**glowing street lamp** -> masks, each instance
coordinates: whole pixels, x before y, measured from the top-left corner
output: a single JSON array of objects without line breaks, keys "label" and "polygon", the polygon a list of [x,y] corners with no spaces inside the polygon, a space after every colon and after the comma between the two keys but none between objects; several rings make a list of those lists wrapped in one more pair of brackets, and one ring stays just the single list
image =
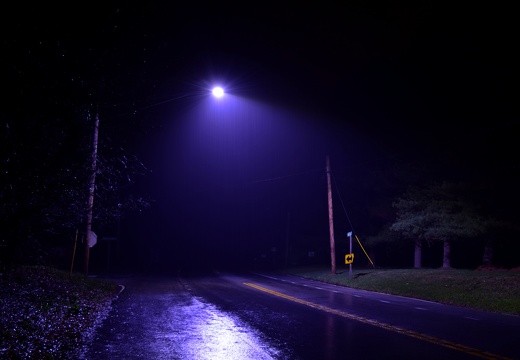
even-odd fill
[{"label": "glowing street lamp", "polygon": [[215,98],[220,98],[224,96],[224,89],[221,87],[217,87],[219,86],[215,87],[214,87],[212,91],[213,96],[217,97]]}]

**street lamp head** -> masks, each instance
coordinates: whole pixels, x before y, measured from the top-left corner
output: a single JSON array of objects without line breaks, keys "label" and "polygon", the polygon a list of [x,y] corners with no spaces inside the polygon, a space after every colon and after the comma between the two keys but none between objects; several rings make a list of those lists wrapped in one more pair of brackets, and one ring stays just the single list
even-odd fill
[{"label": "street lamp head", "polygon": [[218,87],[214,87],[212,91],[213,96],[217,97],[215,98],[220,98],[224,96],[224,89],[222,87],[216,86]]}]

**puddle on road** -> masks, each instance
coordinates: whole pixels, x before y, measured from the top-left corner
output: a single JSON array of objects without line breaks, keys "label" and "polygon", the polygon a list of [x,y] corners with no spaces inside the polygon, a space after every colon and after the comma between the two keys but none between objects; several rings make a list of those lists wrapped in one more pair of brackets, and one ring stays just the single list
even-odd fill
[{"label": "puddle on road", "polygon": [[283,357],[280,351],[269,345],[266,341],[262,341],[260,334],[246,325],[224,313],[215,307],[193,297],[191,303],[182,305],[178,303],[169,309],[168,321],[170,321],[170,330],[156,337],[155,342],[151,345],[155,351],[159,350],[160,356],[173,356],[184,359],[209,359],[213,360],[246,359],[262,360],[267,359],[279,359]]}]

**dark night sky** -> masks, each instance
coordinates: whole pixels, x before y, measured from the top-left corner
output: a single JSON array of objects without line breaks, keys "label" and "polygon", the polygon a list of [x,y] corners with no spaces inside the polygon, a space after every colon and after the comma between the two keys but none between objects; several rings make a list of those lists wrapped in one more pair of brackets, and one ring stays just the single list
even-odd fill
[{"label": "dark night sky", "polygon": [[[141,256],[165,260],[181,258],[191,250],[194,258],[244,253],[248,256],[284,245],[289,212],[292,238],[329,238],[326,208],[325,155],[330,155],[336,178],[355,228],[369,232],[367,213],[355,204],[376,202],[383,184],[372,185],[375,176],[389,172],[389,161],[435,168],[438,176],[480,176],[488,178],[519,168],[513,154],[518,124],[513,100],[517,83],[516,30],[512,9],[494,3],[465,5],[430,1],[370,3],[365,1],[329,3],[289,4],[261,2],[232,5],[219,3],[182,5],[147,2],[107,2],[103,5],[10,5],[3,13],[2,38],[4,53],[2,63],[13,99],[49,115],[63,102],[92,102],[92,92],[102,97],[101,130],[143,159],[152,172],[139,185],[157,200],[152,210],[126,223],[128,240],[145,244]],[[215,81],[225,86],[230,94],[217,102],[206,93]],[[342,208],[336,205],[338,238],[351,229]],[[3,119],[17,112],[4,104]]]}]

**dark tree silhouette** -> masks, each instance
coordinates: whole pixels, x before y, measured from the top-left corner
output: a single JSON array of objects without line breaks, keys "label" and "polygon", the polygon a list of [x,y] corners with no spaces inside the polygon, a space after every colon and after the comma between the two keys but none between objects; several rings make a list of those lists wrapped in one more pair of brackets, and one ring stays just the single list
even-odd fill
[{"label": "dark tree silhouette", "polygon": [[397,211],[397,220],[391,225],[391,229],[400,233],[406,238],[415,239],[415,267],[420,267],[421,247],[422,241],[443,241],[443,268],[451,268],[451,242],[459,240],[473,238],[483,234],[485,230],[484,222],[476,207],[469,199],[467,185],[444,182],[440,184],[435,184],[420,188],[413,188],[395,201],[393,205]]}]

